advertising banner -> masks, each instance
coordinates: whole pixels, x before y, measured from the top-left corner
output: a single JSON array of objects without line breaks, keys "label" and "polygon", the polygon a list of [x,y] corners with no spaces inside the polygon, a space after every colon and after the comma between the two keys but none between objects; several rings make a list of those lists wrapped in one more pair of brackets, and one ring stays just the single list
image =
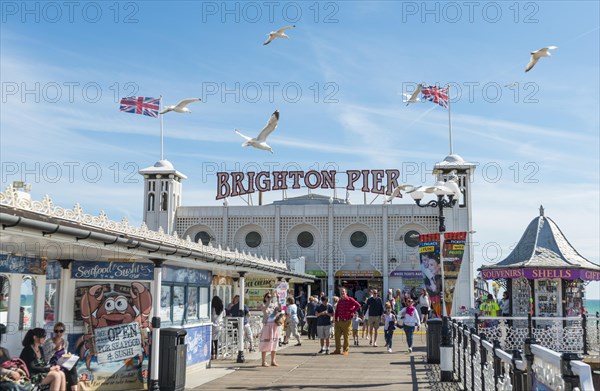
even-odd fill
[{"label": "advertising banner", "polygon": [[444,236],[443,256],[444,278],[444,301],[446,306],[447,314],[451,313],[454,292],[463,258],[467,232],[447,232]]},{"label": "advertising banner", "polygon": [[419,235],[419,251],[422,274],[423,274],[423,283],[429,295],[432,308],[433,317],[441,318],[442,314],[440,303],[442,284],[442,279],[440,261],[440,236],[437,232],[436,234],[423,234]]}]

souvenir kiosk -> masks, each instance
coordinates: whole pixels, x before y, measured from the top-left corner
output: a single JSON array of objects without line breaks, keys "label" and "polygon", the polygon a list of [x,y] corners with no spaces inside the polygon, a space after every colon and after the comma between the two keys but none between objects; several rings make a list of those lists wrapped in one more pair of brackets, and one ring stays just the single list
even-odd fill
[{"label": "souvenir kiosk", "polygon": [[[540,206],[540,214],[530,223],[517,245],[507,258],[494,265],[480,267],[481,277],[487,280],[494,280],[508,292],[511,317],[527,317],[530,313],[533,317],[533,327],[543,329],[553,328],[564,329],[572,321],[553,322],[539,319],[556,317],[561,318],[570,317],[579,318],[584,310],[585,285],[590,281],[600,280],[600,267],[584,258],[570,244],[554,221],[544,215],[544,209]],[[518,321],[514,326],[518,327],[523,321]]]}]

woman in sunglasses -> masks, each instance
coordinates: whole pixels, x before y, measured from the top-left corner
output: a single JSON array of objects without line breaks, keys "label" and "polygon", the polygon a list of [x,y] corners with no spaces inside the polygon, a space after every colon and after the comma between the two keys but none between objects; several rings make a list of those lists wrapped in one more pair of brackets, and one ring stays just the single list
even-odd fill
[{"label": "woman in sunglasses", "polygon": [[[59,358],[68,352],[68,341],[65,335],[65,326],[63,322],[58,322],[54,325],[52,338],[47,338],[43,345],[44,359],[51,365],[56,365]],[[71,370],[62,369],[65,374],[68,386],[71,391],[77,391],[78,375],[77,376],[76,366],[73,366]]]}]

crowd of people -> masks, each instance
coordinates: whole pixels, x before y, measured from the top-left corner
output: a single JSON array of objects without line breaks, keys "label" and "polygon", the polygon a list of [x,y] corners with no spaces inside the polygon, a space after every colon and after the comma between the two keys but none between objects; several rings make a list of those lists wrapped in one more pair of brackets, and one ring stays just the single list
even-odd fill
[{"label": "crowd of people", "polygon": [[[394,332],[398,327],[404,330],[409,353],[412,352],[414,331],[419,329],[427,320],[432,307],[426,288],[418,293],[415,289],[407,292],[389,290],[385,298],[380,297],[377,289],[371,289],[364,292],[356,288],[354,292],[355,297],[351,297],[345,287],[340,287],[338,296],[334,296],[330,299],[322,292],[318,295],[308,297],[300,287],[297,295],[289,295],[283,307],[270,292],[264,294],[261,307],[262,319],[262,329],[258,338],[258,348],[261,353],[262,366],[277,366],[277,348],[288,343],[292,337],[296,342],[294,346],[302,346],[301,334],[305,334],[309,340],[319,340],[320,349],[317,354],[336,354],[345,355],[349,353],[351,339],[354,346],[359,346],[361,339],[367,339],[370,346],[378,347],[379,329],[383,326],[386,350],[392,353]],[[216,358],[223,313],[233,317],[244,318],[244,334],[250,345],[250,351],[254,351],[252,331],[248,322],[249,311],[246,305],[241,313],[239,305],[239,296],[235,295],[231,304],[224,309],[221,299],[215,296],[212,303],[213,339],[213,359]]]}]

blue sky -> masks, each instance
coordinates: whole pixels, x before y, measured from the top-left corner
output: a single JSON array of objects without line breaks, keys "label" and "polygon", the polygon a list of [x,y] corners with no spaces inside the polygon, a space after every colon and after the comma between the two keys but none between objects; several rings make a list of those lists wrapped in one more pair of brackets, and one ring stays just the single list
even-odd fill
[{"label": "blue sky", "polygon": [[[183,98],[201,97],[204,102],[191,105],[192,113],[165,115],[165,157],[189,178],[184,184],[183,205],[217,205],[215,171],[251,168],[269,170],[293,167],[303,169],[419,169],[404,178],[407,183],[430,184],[430,168],[448,154],[447,111],[430,103],[402,104],[402,94],[420,82],[451,84],[454,152],[478,165],[473,179],[475,264],[498,261],[508,254],[542,204],[580,253],[594,262],[599,262],[600,147],[599,6],[596,1],[496,2],[399,2],[389,1],[257,2],[127,1],[123,2],[74,2],[71,9],[62,2],[3,2],[0,41],[2,88],[1,133],[2,187],[22,179],[31,184],[35,200],[48,193],[57,205],[69,207],[79,202],[87,213],[97,214],[102,209],[115,221],[125,216],[135,225],[142,220],[142,186],[137,171],[159,160],[159,120],[118,112],[118,100],[126,95],[163,96],[166,105]],[[251,136],[261,129],[275,108],[281,112],[279,127],[269,140],[275,153],[240,147],[242,139],[233,132],[234,127]],[[528,73],[523,73],[531,51],[550,45],[560,46]],[[292,23],[298,27],[287,32],[290,38],[262,46],[268,32]],[[600,286],[591,284],[588,296],[600,298]],[[354,203],[362,202],[362,192],[350,195]],[[267,196],[267,202],[282,195],[275,191]],[[245,204],[239,198],[229,204]],[[489,248],[502,248],[500,255]]]}]

